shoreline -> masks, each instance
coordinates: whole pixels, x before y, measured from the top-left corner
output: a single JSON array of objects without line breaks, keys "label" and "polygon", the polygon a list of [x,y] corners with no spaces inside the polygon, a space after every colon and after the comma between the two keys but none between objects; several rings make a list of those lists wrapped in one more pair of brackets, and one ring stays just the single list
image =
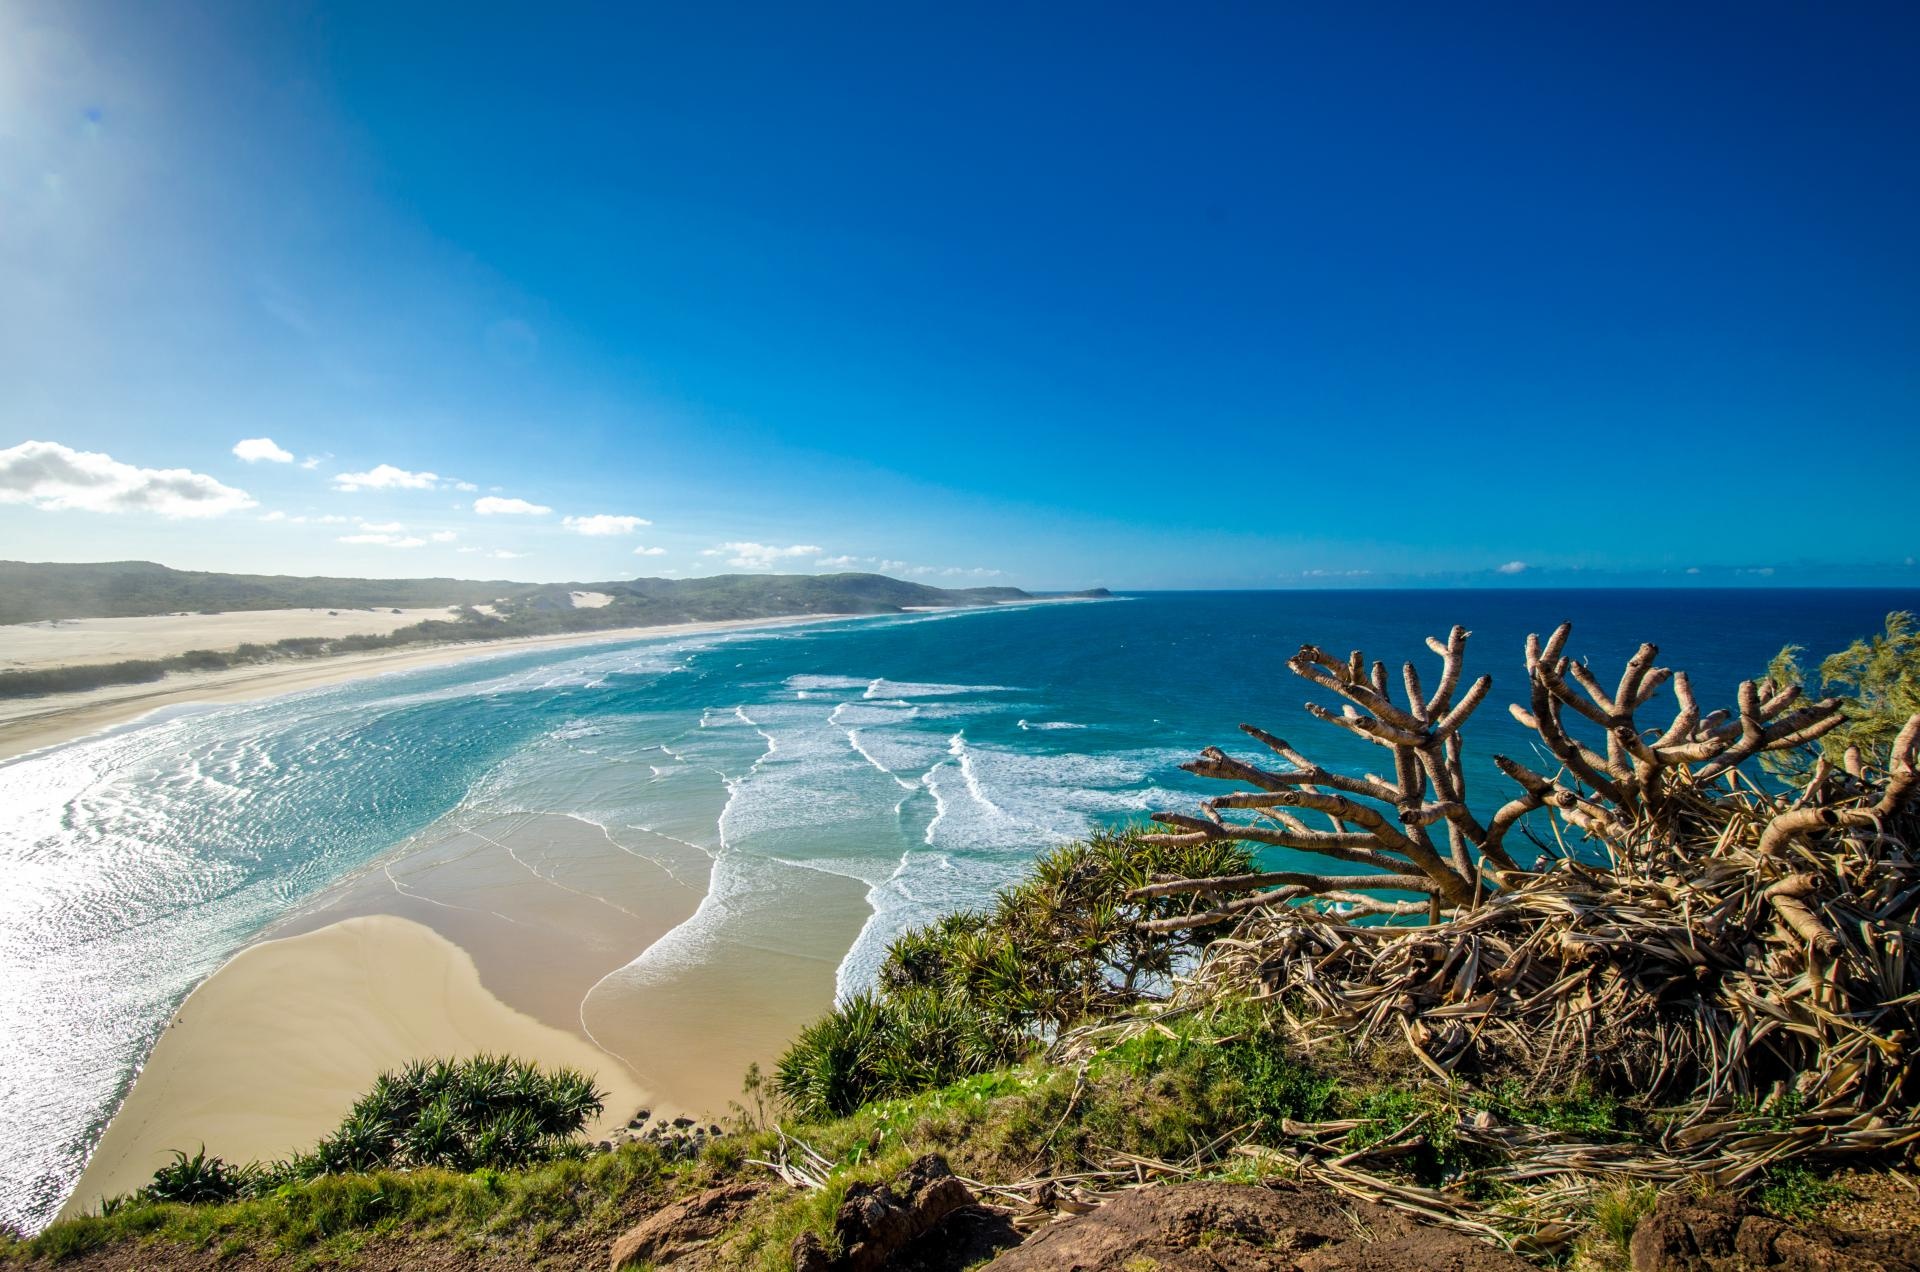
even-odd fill
[{"label": "shoreline", "polygon": [[[768,1068],[794,1033],[833,1001],[837,968],[872,913],[865,883],[779,864],[780,885],[727,899],[732,918],[681,955],[658,958],[663,940],[708,911],[713,851],[633,826],[613,830],[568,813],[526,813],[432,830],[272,923],[190,991],[126,1086],[61,1210],[72,1215],[109,1194],[143,1186],[172,1149],[205,1148],[234,1162],[311,1148],[378,1073],[441,1048],[508,1050],[545,1063],[580,1066],[583,1047],[615,1092],[596,1139],[643,1106],[715,1120],[735,1096],[749,1062]],[[0,702],[0,758],[36,728],[49,748],[187,703],[223,703],[272,696],[364,677],[534,649],[783,627],[881,615],[834,614],[652,626],[351,655],[202,676],[88,703],[60,702],[8,727]],[[485,1025],[456,1028],[445,1016],[456,1010]],[[361,979],[343,983],[343,961],[361,968]],[[307,1053],[336,1059],[329,1071]]]},{"label": "shoreline", "polygon": [[249,944],[193,990],[168,1023],[96,1145],[59,1215],[66,1219],[98,1206],[102,1199],[142,1188],[175,1151],[201,1148],[232,1163],[279,1158],[308,1149],[331,1131],[378,1074],[417,1058],[503,1053],[592,1073],[606,1095],[605,1110],[587,1129],[590,1139],[609,1135],[649,1102],[651,1094],[624,1063],[588,1041],[511,1008],[484,985],[471,955],[425,925],[386,914],[344,919],[308,933]]},{"label": "shoreline", "polygon": [[489,655],[502,655],[536,649],[782,627],[885,615],[813,614],[765,618],[707,621],[470,642],[436,643],[419,647],[332,655],[209,672],[171,673],[160,681],[37,697],[0,700],[0,764],[135,722],[163,709],[194,704],[220,705],[266,698],[394,672],[447,665]]},{"label": "shoreline", "polygon": [[870,614],[834,613],[701,621],[472,642],[438,642],[414,647],[330,655],[207,672],[172,672],[158,682],[111,686],[45,696],[0,699],[0,764],[141,721],[151,714],[172,707],[202,704],[217,705],[262,699],[393,672],[447,665],[476,658],[546,648],[795,626],[861,618],[883,618],[915,613],[973,613],[1044,605],[1094,602],[1102,597],[1035,597],[1028,600],[976,606],[910,608],[897,612]]}]

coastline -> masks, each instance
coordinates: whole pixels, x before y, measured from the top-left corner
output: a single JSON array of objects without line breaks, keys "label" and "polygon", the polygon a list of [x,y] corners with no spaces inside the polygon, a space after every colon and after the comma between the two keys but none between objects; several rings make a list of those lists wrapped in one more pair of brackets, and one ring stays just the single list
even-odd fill
[{"label": "coastline", "polygon": [[[711,1121],[723,1116],[751,1062],[767,1070],[794,1033],[832,1003],[837,968],[872,913],[865,883],[770,861],[766,889],[728,892],[717,925],[708,911],[715,857],[695,844],[633,826],[607,827],[567,813],[519,813],[491,821],[439,824],[274,923],[192,990],[137,1071],[61,1210],[68,1215],[145,1184],[174,1149],[206,1148],[232,1162],[277,1157],[312,1147],[379,1072],[430,1054],[510,1051],[544,1063],[596,1069],[614,1093],[596,1138],[622,1126],[637,1106]],[[179,704],[243,701],[386,673],[523,650],[829,622],[855,616],[835,614],[656,626],[342,656],[71,696],[106,701],[0,704],[0,758],[21,752],[25,735],[47,747]],[[706,928],[699,942],[663,941],[699,914]],[[41,708],[23,719],[5,720],[10,704]],[[311,1049],[333,1067],[300,1060]]]},{"label": "coastline", "polygon": [[499,1052],[594,1072],[608,1095],[604,1114],[587,1132],[596,1139],[616,1134],[638,1108],[710,1122],[724,1116],[752,1062],[768,1071],[794,1033],[832,1003],[836,966],[870,914],[864,884],[807,870],[787,870],[758,900],[761,909],[804,901],[773,943],[725,939],[664,971],[644,968],[642,958],[707,902],[710,859],[696,852],[643,857],[592,827],[562,815],[540,813],[429,836],[286,918],[199,983],[170,1018],[92,1151],[60,1214],[69,1218],[145,1185],[174,1150],[205,1150],[232,1163],[275,1159],[313,1147],[381,1073],[420,1058]]},{"label": "coastline", "polygon": [[209,672],[172,673],[158,682],[100,688],[41,697],[0,700],[0,763],[129,723],[164,708],[193,704],[221,704],[255,700],[392,672],[444,665],[490,655],[502,655],[534,649],[802,625],[861,616],[847,614],[809,615],[683,623],[474,642],[440,643],[411,648],[340,654]]}]

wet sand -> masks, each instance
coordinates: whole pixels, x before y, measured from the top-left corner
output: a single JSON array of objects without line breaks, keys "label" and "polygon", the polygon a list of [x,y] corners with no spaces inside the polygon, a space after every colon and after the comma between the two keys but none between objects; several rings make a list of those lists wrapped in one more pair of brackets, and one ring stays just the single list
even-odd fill
[{"label": "wet sand", "polygon": [[594,1072],[609,1096],[600,1129],[622,1124],[648,1096],[626,1069],[583,1039],[514,1011],[485,989],[472,958],[431,930],[401,918],[382,916],[351,919],[300,936],[257,944],[240,953],[189,997],[155,1047],[139,1079],[96,1150],[62,1214],[76,1214],[145,1184],[176,1148],[192,1153],[200,1146],[230,1161],[266,1160],[307,1148],[331,1130],[378,1074],[410,1058],[504,1052]]},{"label": "wet sand", "polygon": [[556,814],[523,813],[425,830],[383,863],[332,889],[243,951],[194,991],[165,1032],[95,1151],[65,1214],[145,1184],[174,1148],[205,1147],[230,1161],[272,1158],[312,1146],[380,1072],[422,1057],[498,1051],[594,1070],[613,1093],[601,1133],[623,1124],[638,1107],[712,1120],[725,1116],[751,1062],[768,1071],[798,1030],[831,1006],[837,966],[870,914],[862,883],[797,867],[756,860],[753,886],[708,904],[697,940],[669,939],[672,959],[640,957],[695,914],[707,896],[712,859],[692,844],[624,827],[618,840],[595,824]]}]

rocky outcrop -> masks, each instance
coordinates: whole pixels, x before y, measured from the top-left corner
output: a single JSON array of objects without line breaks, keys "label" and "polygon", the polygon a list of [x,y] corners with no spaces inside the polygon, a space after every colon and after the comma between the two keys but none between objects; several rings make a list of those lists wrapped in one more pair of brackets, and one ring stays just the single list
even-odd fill
[{"label": "rocky outcrop", "polygon": [[1901,1272],[1920,1272],[1920,1246],[1907,1234],[1853,1232],[1819,1223],[1787,1223],[1746,1209],[1732,1196],[1720,1195],[1701,1198],[1666,1197],[1635,1228],[1630,1244],[1633,1272]]},{"label": "rocky outcrop", "polygon": [[760,1185],[739,1184],[712,1189],[661,1208],[619,1238],[612,1247],[610,1266],[615,1272],[631,1266],[679,1264],[711,1243],[742,1216],[747,1207],[766,1190]]},{"label": "rocky outcrop", "polygon": [[1146,1267],[1162,1272],[1531,1272],[1531,1265],[1512,1254],[1453,1231],[1418,1224],[1400,1211],[1339,1196],[1330,1190],[1283,1185],[1268,1187],[1207,1182],[1151,1187],[1126,1192],[1089,1213],[1056,1224],[987,1265],[991,1272],[1129,1272]]},{"label": "rocky outcrop", "polygon": [[902,1272],[906,1269],[965,1266],[1018,1239],[1005,1219],[985,1211],[939,1155],[928,1155],[917,1160],[891,1184],[854,1184],[836,1214],[834,1236],[841,1253],[836,1256],[812,1233],[802,1234],[792,1245],[794,1272]]}]

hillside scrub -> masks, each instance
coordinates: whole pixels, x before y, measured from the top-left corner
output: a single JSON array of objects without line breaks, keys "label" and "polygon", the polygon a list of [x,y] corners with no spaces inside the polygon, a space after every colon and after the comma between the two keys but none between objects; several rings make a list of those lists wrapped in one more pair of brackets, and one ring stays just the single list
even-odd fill
[{"label": "hillside scrub", "polygon": [[[1468,1116],[1488,1109],[1554,1135],[1556,1125],[1598,1117],[1624,1127],[1630,1119],[1584,1092],[1526,1100],[1424,1088],[1352,1067],[1322,1067],[1287,1042],[1281,1016],[1266,1007],[1239,1007],[1183,1017],[1162,1030],[1127,1038],[1067,1068],[1036,1061],[980,1073],[907,1097],[875,1100],[844,1117],[790,1120],[777,1129],[741,1123],[693,1160],[670,1160],[653,1144],[632,1141],[607,1152],[509,1170],[383,1169],[294,1179],[231,1201],[193,1206],[143,1193],[92,1217],[59,1222],[32,1240],[0,1248],[11,1260],[57,1259],[112,1245],[160,1240],[206,1249],[288,1255],[323,1262],[344,1258],[370,1242],[451,1242],[457,1247],[515,1251],[530,1259],[591,1248],[582,1266],[603,1266],[605,1243],[647,1209],[725,1182],[777,1182],[766,1166],[798,1142],[831,1165],[820,1188],[772,1188],[727,1238],[730,1266],[782,1270],[792,1241],[802,1230],[829,1236],[834,1211],[852,1183],[888,1179],[921,1154],[940,1153],[984,1196],[1024,1212],[1034,1187],[1071,1176],[1064,1193],[1089,1200],[1142,1178],[1140,1163],[1163,1163],[1144,1176],[1259,1180],[1276,1170],[1244,1149],[1288,1144],[1293,1124],[1347,1118],[1360,1130],[1353,1142],[1392,1145],[1440,1108]],[[1435,1178],[1477,1162],[1466,1145],[1437,1148],[1423,1177]]]},{"label": "hillside scrub", "polygon": [[[1242,727],[1283,761],[1268,769],[1208,749],[1189,770],[1255,789],[1203,800],[1198,814],[1156,813],[1167,847],[1227,842],[1287,847],[1363,871],[1333,875],[1311,862],[1281,872],[1155,881],[1136,897],[1192,897],[1185,912],[1153,925],[1229,931],[1173,997],[1171,1011],[1275,997],[1287,1004],[1293,1041],[1307,1051],[1419,1066],[1439,1085],[1516,1083],[1530,1093],[1577,1075],[1603,1096],[1658,1104],[1660,1114],[1634,1142],[1554,1141],[1436,1114],[1399,1153],[1417,1159],[1443,1142],[1524,1155],[1524,1168],[1477,1175],[1484,1187],[1513,1188],[1529,1200],[1536,1244],[1562,1242],[1596,1190],[1625,1178],[1666,1185],[1697,1179],[1723,1188],[1782,1187],[1792,1173],[1850,1159],[1892,1160],[1920,1145],[1913,1039],[1920,1036],[1920,857],[1914,796],[1920,789],[1920,713],[1907,718],[1884,748],[1812,759],[1798,784],[1770,783],[1748,772],[1749,762],[1801,752],[1847,725],[1885,717],[1885,707],[1837,697],[1808,702],[1800,685],[1747,681],[1730,710],[1703,711],[1684,674],[1656,666],[1657,648],[1642,645],[1610,689],[1593,668],[1565,654],[1570,627],[1527,641],[1527,700],[1509,709],[1560,767],[1546,774],[1505,756],[1494,762],[1517,790],[1487,818],[1467,802],[1461,728],[1492,686],[1484,676],[1462,692],[1466,632],[1432,642],[1443,671],[1431,697],[1411,662],[1404,667],[1405,703],[1396,700],[1384,665],[1304,647],[1288,666],[1349,703],[1340,714],[1312,704],[1310,714],[1384,747],[1393,777],[1332,773],[1266,730]],[[1368,1166],[1342,1125],[1302,1126],[1285,1156],[1296,1169],[1348,1179]],[[1912,656],[1899,626],[1841,656],[1853,689],[1895,683]],[[1458,1182],[1420,1193],[1418,1205],[1490,1228],[1484,1199]],[[1062,1060],[1153,1022],[1121,1021],[1055,1048]],[[1639,715],[1670,682],[1674,715],[1649,726]],[[1534,850],[1524,869],[1511,847],[1523,835]]]},{"label": "hillside scrub", "polygon": [[792,1110],[809,1117],[844,1114],[875,1098],[912,1094],[1011,1063],[1050,1041],[1064,1028],[1129,1010],[1170,992],[1176,974],[1193,966],[1211,939],[1207,933],[1154,931],[1141,925],[1174,912],[1165,900],[1129,900],[1129,893],[1159,877],[1244,872],[1252,863],[1245,849],[1229,844],[1163,846],[1147,842],[1135,833],[1103,833],[1043,853],[1021,882],[998,893],[988,910],[959,912],[898,937],[889,947],[876,990],[854,996],[802,1032],[779,1062],[773,1088]]}]

